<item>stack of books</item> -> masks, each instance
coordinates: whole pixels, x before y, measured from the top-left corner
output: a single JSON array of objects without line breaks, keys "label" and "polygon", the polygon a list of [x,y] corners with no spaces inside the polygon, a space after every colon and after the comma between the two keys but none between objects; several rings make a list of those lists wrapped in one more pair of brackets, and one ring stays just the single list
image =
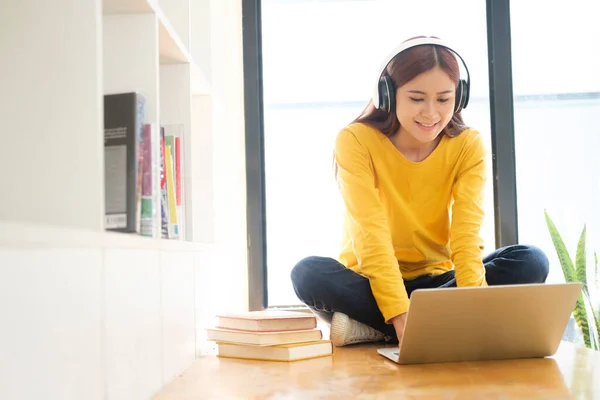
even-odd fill
[{"label": "stack of books", "polygon": [[207,339],[217,343],[217,355],[221,357],[273,361],[295,361],[328,356],[333,354],[333,347],[330,340],[324,340],[322,331],[317,326],[317,318],[312,314],[289,311],[253,311],[242,313],[233,313],[217,315],[216,327],[207,329]]}]

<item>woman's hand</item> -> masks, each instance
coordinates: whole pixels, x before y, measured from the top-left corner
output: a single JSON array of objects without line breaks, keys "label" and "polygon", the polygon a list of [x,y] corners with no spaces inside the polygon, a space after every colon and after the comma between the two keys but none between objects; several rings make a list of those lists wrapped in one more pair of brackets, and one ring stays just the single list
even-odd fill
[{"label": "woman's hand", "polygon": [[399,344],[401,343],[404,332],[407,317],[407,313],[403,313],[391,319],[391,321],[393,325],[396,332]]}]

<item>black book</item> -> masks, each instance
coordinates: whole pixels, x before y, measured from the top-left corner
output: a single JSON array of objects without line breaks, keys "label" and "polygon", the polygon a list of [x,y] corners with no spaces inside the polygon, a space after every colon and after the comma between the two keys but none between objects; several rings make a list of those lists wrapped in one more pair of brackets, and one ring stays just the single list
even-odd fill
[{"label": "black book", "polygon": [[142,150],[143,138],[145,98],[139,93],[127,93],[104,95],[104,116],[105,204],[105,230],[140,233],[141,204]]}]

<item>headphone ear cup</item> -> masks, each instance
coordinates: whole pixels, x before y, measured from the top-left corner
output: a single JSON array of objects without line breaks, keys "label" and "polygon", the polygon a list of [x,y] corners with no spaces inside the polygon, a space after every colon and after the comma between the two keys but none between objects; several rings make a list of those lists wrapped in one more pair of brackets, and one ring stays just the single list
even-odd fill
[{"label": "headphone ear cup", "polygon": [[389,112],[395,107],[395,91],[394,84],[390,77],[385,75],[380,78],[379,83],[379,96],[380,100],[379,109],[384,111]]},{"label": "headphone ear cup", "polygon": [[465,109],[467,106],[469,102],[470,96],[470,88],[469,83],[465,80],[461,80],[463,88],[463,92],[462,97],[463,95],[463,100],[462,109]]},{"label": "headphone ear cup", "polygon": [[455,108],[454,113],[461,112],[465,108],[468,101],[468,90],[467,85],[465,80],[461,79],[458,84],[455,99]]},{"label": "headphone ear cup", "polygon": [[457,84],[455,96],[455,101],[454,114],[458,113],[462,109],[463,95],[463,81],[459,80],[458,84]]}]

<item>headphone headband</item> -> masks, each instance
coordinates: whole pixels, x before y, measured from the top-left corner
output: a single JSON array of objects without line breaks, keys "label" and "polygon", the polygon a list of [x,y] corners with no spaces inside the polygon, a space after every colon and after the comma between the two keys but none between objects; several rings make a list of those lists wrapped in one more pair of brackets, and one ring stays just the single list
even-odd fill
[{"label": "headphone headband", "polygon": [[418,38],[409,40],[402,43],[393,50],[386,58],[380,67],[372,97],[373,104],[378,109],[381,105],[381,101],[379,93],[379,82],[388,65],[395,56],[404,51],[411,48],[423,45],[434,45],[443,47],[449,50],[460,59],[467,73],[467,91],[470,84],[470,75],[466,63],[459,53],[440,39],[432,38]]}]

